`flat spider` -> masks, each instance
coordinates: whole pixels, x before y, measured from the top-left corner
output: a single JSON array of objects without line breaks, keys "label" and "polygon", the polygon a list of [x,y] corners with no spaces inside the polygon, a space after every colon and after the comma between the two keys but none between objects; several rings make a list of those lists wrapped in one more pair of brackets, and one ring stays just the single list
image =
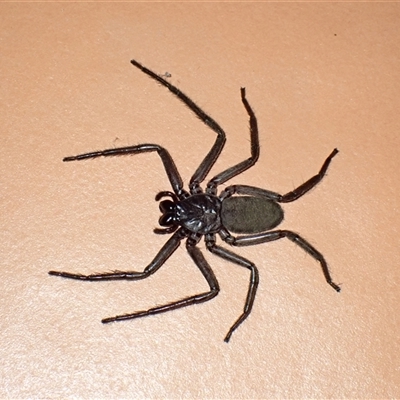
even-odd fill
[{"label": "flat spider", "polygon": [[[236,185],[228,186],[217,195],[217,187],[253,166],[258,159],[260,150],[256,117],[246,98],[245,88],[241,88],[241,99],[250,119],[251,157],[225,170],[209,180],[204,191],[200,186],[219,156],[225,144],[225,133],[218,123],[203,111],[189,98],[177,88],[164,79],[132,59],[133,65],[168,89],[181,101],[196,114],[199,119],[217,134],[216,141],[191,178],[188,191],[184,189],[181,177],[168,151],[158,144],[144,144],[93,152],[64,158],[63,161],[71,161],[108,156],[129,155],[156,151],[160,157],[173,190],[159,192],[155,198],[162,214],[159,220],[160,228],[153,229],[156,234],[173,234],[143,272],[129,271],[125,272],[121,271],[85,275],[51,270],[48,274],[67,278],[90,281],[109,280],[139,280],[149,277],[161,267],[180,245],[182,240],[186,238],[186,248],[189,254],[209,285],[209,291],[146,310],[103,319],[103,323],[137,318],[160,313],[210,300],[216,296],[220,290],[218,282],[212,269],[197,246],[203,235],[206,246],[209,251],[222,258],[250,270],[250,282],[243,312],[229,330],[224,340],[228,343],[232,334],[249,315],[253,305],[259,280],[259,273],[255,264],[241,256],[216,244],[216,233],[231,246],[249,246],[277,240],[286,237],[300,247],[320,263],[327,283],[339,293],[340,287],[332,281],[327,264],[322,254],[296,233],[286,230],[272,230],[283,221],[283,211],[279,203],[287,203],[297,200],[320,182],[325,174],[332,159],[339,151],[335,148],[325,161],[320,172],[294,190],[282,195],[265,189],[244,185]],[[242,234],[234,237],[230,232]]]}]

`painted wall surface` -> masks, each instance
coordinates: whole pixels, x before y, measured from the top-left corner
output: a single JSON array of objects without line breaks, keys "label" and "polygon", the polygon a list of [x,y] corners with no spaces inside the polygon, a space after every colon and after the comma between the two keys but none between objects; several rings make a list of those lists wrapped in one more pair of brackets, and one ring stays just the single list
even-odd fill
[{"label": "painted wall surface", "polygon": [[[399,188],[400,5],[396,3],[65,3],[0,3],[0,117],[0,294],[0,398],[237,398],[400,398],[399,313]],[[333,279],[343,287],[339,295],[325,281],[319,263],[287,239],[261,245],[230,249],[255,263],[260,272],[260,283],[252,313],[226,344],[222,339],[243,309],[250,276],[248,271],[208,253],[203,241],[198,245],[216,274],[221,290],[216,298],[206,303],[142,319],[102,325],[101,318],[142,310],[207,291],[207,283],[188,255],[183,244],[157,273],[142,281],[80,282],[47,275],[49,270],[89,273],[119,270],[143,271],[168,238],[153,233],[160,215],[154,195],[171,187],[156,153],[64,163],[63,157],[98,150],[156,142],[170,151],[186,185],[217,136],[166,89],[129,64],[133,57],[181,89],[225,129],[228,142],[209,176],[250,157],[249,121],[240,98],[240,87],[246,87],[247,97],[257,116],[262,151],[257,165],[226,184],[250,184],[284,194],[313,177],[334,148],[340,149],[322,183],[298,201],[284,205],[285,215],[281,228],[298,232],[326,257]]]}]

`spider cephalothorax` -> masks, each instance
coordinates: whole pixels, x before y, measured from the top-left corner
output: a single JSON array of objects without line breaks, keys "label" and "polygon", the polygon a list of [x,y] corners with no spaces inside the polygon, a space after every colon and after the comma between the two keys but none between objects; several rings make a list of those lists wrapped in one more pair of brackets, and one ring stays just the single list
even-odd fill
[{"label": "spider cephalothorax", "polygon": [[[327,264],[322,254],[298,234],[287,230],[273,230],[283,221],[283,210],[279,203],[286,203],[294,201],[305,194],[321,181],[327,170],[332,158],[339,152],[336,148],[332,151],[317,174],[295,189],[283,195],[265,189],[244,185],[236,185],[228,186],[218,194],[217,187],[238,175],[254,165],[258,159],[260,150],[256,117],[247,100],[245,89],[241,87],[241,98],[250,120],[251,156],[246,159],[214,176],[207,184],[204,191],[201,185],[219,156],[225,143],[225,133],[219,125],[180,90],[161,77],[132,59],[133,65],[167,88],[181,101],[205,124],[217,134],[215,142],[191,178],[188,192],[183,187],[183,182],[172,158],[166,149],[156,144],[145,144],[93,152],[64,158],[63,162],[108,156],[157,152],[162,161],[173,191],[164,191],[157,194],[156,201],[160,201],[159,207],[162,214],[159,220],[160,228],[153,229],[156,234],[173,234],[150,263],[142,272],[132,271],[117,271],[106,273],[85,275],[51,270],[48,274],[74,279],[91,281],[104,280],[137,280],[146,278],[158,270],[180,245],[182,240],[186,238],[186,248],[192,259],[203,275],[210,287],[209,291],[146,310],[103,319],[103,323],[136,318],[160,313],[209,300],[219,293],[219,284],[212,269],[197,246],[203,236],[207,249],[214,254],[226,260],[246,268],[250,271],[249,287],[243,312],[229,330],[225,338],[228,343],[233,332],[250,314],[254,301],[259,280],[258,270],[254,263],[235,253],[216,244],[216,233],[224,241],[230,245],[239,247],[259,244],[277,240],[286,237],[300,247],[320,263],[325,278],[329,285],[339,292],[341,288],[332,281]],[[238,232],[241,236],[232,236]]]},{"label": "spider cephalothorax", "polygon": [[[154,233],[169,233],[175,231],[179,226],[184,228],[190,232],[202,235],[218,232],[221,228],[221,200],[216,196],[203,193],[199,193],[179,200],[176,196],[171,196],[175,201],[166,200],[161,201],[159,207],[162,214],[158,222],[161,226],[166,227],[167,232],[162,229],[155,229]],[[156,200],[159,200],[157,195]],[[167,194],[172,195],[172,193]]]}]

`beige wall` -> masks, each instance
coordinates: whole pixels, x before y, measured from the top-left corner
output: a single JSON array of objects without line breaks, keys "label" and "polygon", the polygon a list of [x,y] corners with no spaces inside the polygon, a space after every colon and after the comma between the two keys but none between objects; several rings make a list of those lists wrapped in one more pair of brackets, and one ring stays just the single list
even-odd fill
[{"label": "beige wall", "polygon": [[[0,243],[0,398],[133,398],[400,398],[399,381],[399,121],[399,4],[393,3],[176,3],[1,3],[0,8],[1,83],[0,88],[0,206],[1,218]],[[286,214],[282,227],[300,233],[326,256],[334,280],[343,285],[340,295],[327,285],[317,262],[288,240],[233,250],[256,263],[260,271],[260,284],[252,314],[234,334],[228,345],[222,339],[243,308],[250,273],[205,252],[204,242],[200,244],[219,281],[222,293],[210,302],[161,315],[103,326],[100,318],[144,309],[208,290],[208,286],[182,246],[152,278],[137,282],[86,283],[47,276],[48,269],[87,273],[116,270],[143,270],[167,239],[152,233],[160,215],[154,194],[171,188],[156,154],[62,164],[63,157],[95,150],[146,143],[158,143],[170,150],[186,184],[216,137],[166,90],[129,64],[133,57],[159,74],[171,74],[169,79],[215,118],[227,132],[227,144],[212,174],[249,156],[248,118],[240,100],[240,87],[246,86],[248,100],[257,114],[262,154],[256,166],[231,182],[255,185],[285,194],[315,174],[334,147],[340,150],[321,185],[298,201],[284,206]]]}]

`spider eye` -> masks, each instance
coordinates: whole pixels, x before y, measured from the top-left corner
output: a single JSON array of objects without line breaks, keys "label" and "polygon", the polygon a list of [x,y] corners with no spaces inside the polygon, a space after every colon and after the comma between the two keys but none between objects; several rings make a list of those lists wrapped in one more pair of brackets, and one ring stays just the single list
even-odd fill
[{"label": "spider eye", "polygon": [[175,207],[175,203],[169,200],[165,200],[161,202],[160,201],[159,207],[160,211],[164,214],[165,213],[169,213],[174,211]]},{"label": "spider eye", "polygon": [[168,227],[174,225],[174,215],[172,214],[165,214],[160,217],[159,222],[160,226],[164,226]]}]

